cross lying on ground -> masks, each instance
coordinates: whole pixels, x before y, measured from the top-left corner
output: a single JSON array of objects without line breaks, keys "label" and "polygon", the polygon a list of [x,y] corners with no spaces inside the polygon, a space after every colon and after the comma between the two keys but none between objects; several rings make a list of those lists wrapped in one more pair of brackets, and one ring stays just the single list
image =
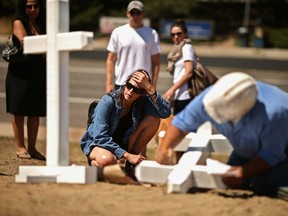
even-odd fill
[{"label": "cross lying on ground", "polygon": [[189,133],[174,150],[177,151],[186,151],[176,165],[161,165],[154,161],[149,161],[149,160],[141,162],[136,168],[135,174],[138,180],[138,181],[147,183],[158,184],[167,184],[167,193],[185,193],[189,191],[189,189],[194,187],[207,189],[220,188],[226,188],[221,179],[221,174],[225,173],[230,166],[209,158],[214,157],[221,157],[226,156],[231,153],[232,147],[227,138],[220,134],[212,135],[212,127],[210,123],[207,122],[198,129],[197,133]]},{"label": "cross lying on ground", "polygon": [[93,32],[72,32],[68,33],[69,29],[69,0],[47,0],[47,35],[24,37],[24,53],[47,53],[47,142],[46,146],[47,162],[46,166],[19,166],[19,175],[16,175],[16,182],[26,183],[31,182],[85,183],[95,183],[97,179],[97,171],[96,167],[73,166],[69,166],[69,141],[68,137],[69,121],[68,91],[69,79],[68,69],[69,65],[69,51],[76,50],[83,50],[92,49]]}]

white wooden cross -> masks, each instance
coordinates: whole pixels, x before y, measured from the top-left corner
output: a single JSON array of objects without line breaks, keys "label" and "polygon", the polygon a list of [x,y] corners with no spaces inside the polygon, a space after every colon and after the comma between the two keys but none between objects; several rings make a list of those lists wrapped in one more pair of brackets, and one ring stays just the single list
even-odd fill
[{"label": "white wooden cross", "polygon": [[154,161],[149,161],[147,160],[140,163],[136,168],[135,174],[138,180],[138,181],[147,183],[158,184],[167,184],[167,193],[186,193],[192,187],[209,189],[218,188],[226,188],[221,179],[221,174],[225,173],[230,166],[209,158],[212,152],[226,154],[230,154],[232,150],[232,146],[228,141],[226,137],[220,134],[212,135],[212,126],[208,123],[204,123],[197,131],[197,133],[189,133],[178,146],[178,150],[186,151],[176,165],[161,165]]},{"label": "white wooden cross", "polygon": [[16,175],[16,182],[26,183],[27,182],[51,182],[74,183],[94,183],[97,179],[97,171],[95,167],[74,166],[69,166],[69,141],[68,137],[69,123],[69,111],[68,100],[69,94],[68,90],[69,86],[69,75],[68,71],[69,65],[69,51],[75,50],[92,49],[93,32],[72,32],[68,33],[69,29],[69,0],[47,0],[47,35],[24,37],[24,53],[43,53],[47,52],[47,131],[47,142],[46,147],[47,161],[46,166],[19,166],[19,175]]}]

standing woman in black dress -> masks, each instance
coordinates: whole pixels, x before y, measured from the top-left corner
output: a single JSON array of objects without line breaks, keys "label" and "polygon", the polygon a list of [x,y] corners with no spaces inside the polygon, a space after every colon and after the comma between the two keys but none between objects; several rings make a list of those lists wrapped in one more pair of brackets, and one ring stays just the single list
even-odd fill
[{"label": "standing woman in black dress", "polygon": [[[46,117],[46,60],[44,54],[38,54],[36,55],[29,55],[27,60],[23,62],[9,63],[6,81],[6,105],[7,113],[12,114],[12,122],[15,138],[17,145],[17,157],[24,159],[29,159],[33,158],[41,160],[47,159],[35,148],[38,133],[40,117]],[[19,47],[23,45],[23,40],[25,36],[39,35],[46,33],[46,21],[45,6],[43,0],[19,0],[16,12],[16,16],[13,22],[13,37],[12,35],[13,44]],[[25,117],[27,117],[27,127],[28,147],[26,148],[24,140],[24,127]]]}]

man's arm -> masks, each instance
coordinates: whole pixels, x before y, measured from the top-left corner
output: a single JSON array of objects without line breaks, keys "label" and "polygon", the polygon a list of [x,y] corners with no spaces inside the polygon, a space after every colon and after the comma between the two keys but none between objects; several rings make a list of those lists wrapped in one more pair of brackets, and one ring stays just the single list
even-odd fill
[{"label": "man's arm", "polygon": [[164,138],[160,139],[160,143],[157,148],[155,158],[158,163],[165,164],[170,165],[168,164],[173,164],[173,150],[177,145],[187,134],[187,132],[182,131],[176,127],[172,124],[168,127],[168,128],[165,134]]},{"label": "man's arm", "polygon": [[106,64],[106,93],[108,93],[114,90],[115,86],[114,80],[115,66],[117,58],[117,54],[112,52],[109,52],[107,57]]},{"label": "man's arm", "polygon": [[234,166],[226,172],[222,178],[223,181],[227,186],[234,187],[240,186],[245,178],[248,178],[259,174],[271,168],[271,165],[269,164],[264,160],[258,156],[257,156],[251,160],[246,164],[242,166]]},{"label": "man's arm", "polygon": [[151,56],[152,68],[152,84],[154,88],[156,88],[158,77],[160,69],[160,53],[156,54]]}]

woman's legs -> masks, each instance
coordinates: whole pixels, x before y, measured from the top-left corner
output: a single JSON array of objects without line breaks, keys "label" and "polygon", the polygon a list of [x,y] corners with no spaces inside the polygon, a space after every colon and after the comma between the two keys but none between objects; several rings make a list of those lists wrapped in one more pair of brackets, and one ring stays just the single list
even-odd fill
[{"label": "woman's legs", "polygon": [[39,125],[39,117],[28,117],[27,120],[27,125],[28,143],[28,152],[32,155],[34,155],[38,153],[38,151],[36,149],[36,142],[38,133]]},{"label": "woman's legs", "polygon": [[12,124],[15,138],[17,145],[17,153],[18,155],[22,155],[27,151],[25,146],[24,139],[24,116],[12,115]]},{"label": "woman's legs", "polygon": [[108,165],[112,165],[117,163],[117,159],[115,155],[114,155],[109,151],[103,148],[98,147],[94,147],[89,156],[90,160],[91,160],[91,164],[92,166],[103,167]]},{"label": "woman's legs", "polygon": [[[130,153],[135,154],[140,154],[140,153],[145,147],[155,134],[157,132],[160,122],[160,118],[154,117],[155,116],[150,116],[146,115],[140,122],[136,130],[130,137],[128,147]],[[94,147],[89,156],[91,163],[92,166],[103,167],[108,165],[112,165],[117,163],[117,159],[115,155],[114,155],[109,151],[105,149],[98,147]]]},{"label": "woman's legs", "polygon": [[153,137],[157,131],[159,127],[160,123],[160,118],[149,115],[146,115],[140,122],[136,130],[130,137],[128,147],[129,152],[133,154],[138,154],[142,152],[145,148],[148,143]]},{"label": "woman's legs", "polygon": [[21,158],[30,159],[31,157],[37,159],[41,160],[45,160],[46,158],[37,151],[36,146],[36,142],[38,133],[39,125],[39,117],[28,117],[27,122],[28,143],[28,147],[26,150],[24,139],[24,116],[20,116],[14,115],[12,117],[12,124],[15,138],[17,145],[17,155]]}]

